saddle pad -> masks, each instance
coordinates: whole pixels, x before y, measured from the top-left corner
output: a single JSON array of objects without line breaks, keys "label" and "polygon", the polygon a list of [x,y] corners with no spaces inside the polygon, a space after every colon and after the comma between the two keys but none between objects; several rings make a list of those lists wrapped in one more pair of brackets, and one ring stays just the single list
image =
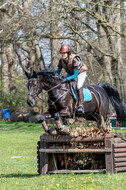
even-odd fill
[{"label": "saddle pad", "polygon": [[84,101],[91,101],[92,97],[90,90],[87,88],[83,88]]},{"label": "saddle pad", "polygon": [[[84,101],[91,101],[92,97],[90,90],[87,88],[83,88]],[[77,99],[78,101],[78,98],[73,87],[71,88],[72,90],[73,95],[76,101]]]}]

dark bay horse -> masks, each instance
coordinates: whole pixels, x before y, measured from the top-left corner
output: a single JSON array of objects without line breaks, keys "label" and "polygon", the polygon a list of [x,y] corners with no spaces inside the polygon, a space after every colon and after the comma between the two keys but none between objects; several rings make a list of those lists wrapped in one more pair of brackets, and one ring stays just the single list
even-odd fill
[{"label": "dark bay horse", "polygon": [[[106,82],[102,82],[97,85],[87,85],[86,87],[90,90],[92,97],[91,101],[85,102],[84,101],[85,114],[83,115],[78,115],[78,113],[74,111],[77,105],[77,101],[75,99],[71,90],[71,84],[75,89],[76,87],[76,81],[73,81],[69,83],[61,83],[61,76],[60,76],[55,73],[57,72],[44,70],[36,73],[34,70],[32,73],[26,73],[26,75],[28,79],[28,97],[27,102],[30,106],[34,106],[35,104],[35,97],[39,95],[43,88],[48,94],[48,104],[49,108],[48,110],[51,117],[55,119],[58,128],[62,129],[62,126],[59,119],[60,117],[71,118],[72,118],[75,113],[76,118],[77,117],[83,117],[88,120],[92,120],[97,122],[97,126],[99,127],[102,118],[106,121],[108,113],[109,113],[109,100],[110,100],[117,114],[117,120],[120,121],[124,121],[126,118],[126,108],[125,106],[120,99],[120,97],[118,91],[110,84]],[[41,118],[45,131],[48,131],[48,127],[44,124],[45,118],[43,115]]]}]

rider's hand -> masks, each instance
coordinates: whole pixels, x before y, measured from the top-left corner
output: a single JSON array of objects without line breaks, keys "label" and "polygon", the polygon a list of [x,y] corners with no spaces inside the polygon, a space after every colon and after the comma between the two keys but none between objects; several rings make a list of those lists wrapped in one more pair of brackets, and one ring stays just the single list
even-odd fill
[{"label": "rider's hand", "polygon": [[67,78],[62,78],[61,81],[61,83],[66,83],[68,81]]}]

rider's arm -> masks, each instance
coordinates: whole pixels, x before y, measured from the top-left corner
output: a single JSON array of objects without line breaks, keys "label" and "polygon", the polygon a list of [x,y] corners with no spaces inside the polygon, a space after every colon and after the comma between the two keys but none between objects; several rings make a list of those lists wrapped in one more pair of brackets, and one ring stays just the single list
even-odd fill
[{"label": "rider's arm", "polygon": [[62,68],[58,67],[57,71],[56,71],[58,75],[60,75]]},{"label": "rider's arm", "polygon": [[73,79],[77,78],[78,74],[78,70],[76,69],[74,69],[74,74],[69,77],[67,77],[68,82],[69,81]]},{"label": "rider's arm", "polygon": [[78,64],[79,64],[77,60],[77,59],[74,58],[72,62],[74,73],[74,74],[69,77],[67,77],[68,82],[69,81],[73,79],[77,78],[78,74],[78,70],[79,72],[78,68]]},{"label": "rider's arm", "polygon": [[62,68],[62,62],[60,58],[58,65],[58,68],[56,72],[59,76],[60,75]]}]

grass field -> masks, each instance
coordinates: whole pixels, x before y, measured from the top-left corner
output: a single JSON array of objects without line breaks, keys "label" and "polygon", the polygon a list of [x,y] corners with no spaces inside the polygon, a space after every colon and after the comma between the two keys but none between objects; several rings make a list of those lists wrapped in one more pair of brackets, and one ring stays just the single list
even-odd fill
[{"label": "grass field", "polygon": [[[39,176],[37,172],[37,156],[36,152],[37,142],[40,136],[43,132],[41,124],[26,123],[20,122],[14,122],[16,123],[8,122],[0,122],[0,190],[43,190],[65,190],[69,189],[76,190],[80,189],[83,190],[126,190],[126,173],[120,173],[112,175],[108,175],[104,173],[98,174],[57,174],[47,175],[43,176]],[[126,134],[126,129],[120,131]]]}]

